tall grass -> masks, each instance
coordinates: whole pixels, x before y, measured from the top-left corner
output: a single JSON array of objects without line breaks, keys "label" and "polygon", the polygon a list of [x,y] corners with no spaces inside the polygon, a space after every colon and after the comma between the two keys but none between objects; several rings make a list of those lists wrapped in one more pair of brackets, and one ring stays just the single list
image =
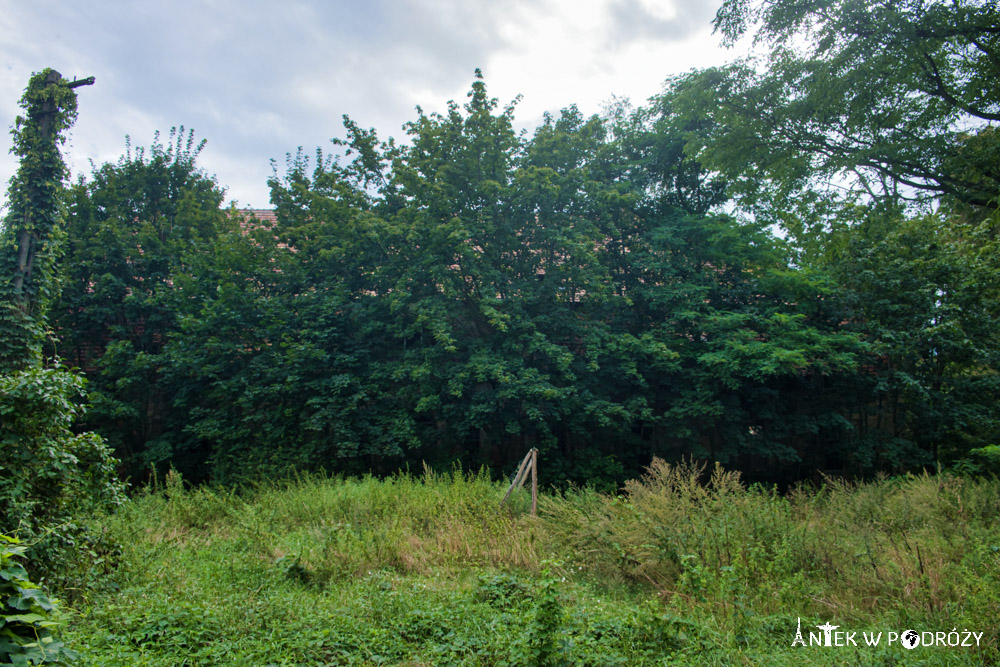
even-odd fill
[{"label": "tall grass", "polygon": [[122,549],[118,567],[76,604],[69,638],[84,655],[82,664],[212,665],[417,664],[513,665],[770,664],[880,664],[914,657],[899,646],[831,653],[790,647],[798,618],[807,628],[828,621],[853,630],[973,630],[985,632],[978,648],[926,650],[925,664],[985,664],[999,658],[996,625],[1000,610],[1000,482],[942,475],[884,479],[862,485],[833,481],[780,495],[770,488],[744,486],[737,473],[691,464],[673,466],[657,461],[618,496],[583,490],[542,494],[538,518],[527,516],[527,497],[515,496],[512,510],[497,507],[505,489],[484,474],[403,474],[387,479],[304,476],[239,492],[186,487],[176,474],[152,486],[105,524]]},{"label": "tall grass", "polygon": [[498,512],[497,485],[485,474],[442,474],[426,471],[420,476],[402,474],[382,480],[369,477],[351,480],[314,474],[259,487],[241,495],[205,487],[186,490],[176,473],[169,474],[162,490],[154,486],[115,519],[120,530],[144,531],[126,541],[135,544],[194,543],[204,540],[229,542],[260,563],[294,563],[298,571],[318,583],[388,568],[401,573],[425,573],[440,566],[482,566],[535,569],[539,560],[534,544],[535,529],[517,517],[519,510]]},{"label": "tall grass", "polygon": [[672,466],[657,459],[643,478],[628,483],[623,495],[609,496],[580,491],[546,498],[540,507],[553,548],[576,554],[575,565],[603,579],[643,584],[655,590],[667,607],[717,631],[728,643],[749,645],[749,638],[788,618],[818,623],[834,618],[846,627],[921,628],[934,631],[974,628],[985,632],[982,655],[998,655],[997,621],[1000,617],[1000,480],[973,480],[946,474],[911,476],[860,483],[831,480],[817,488],[802,486],[783,496],[762,486],[744,487],[738,473],[691,463]]}]

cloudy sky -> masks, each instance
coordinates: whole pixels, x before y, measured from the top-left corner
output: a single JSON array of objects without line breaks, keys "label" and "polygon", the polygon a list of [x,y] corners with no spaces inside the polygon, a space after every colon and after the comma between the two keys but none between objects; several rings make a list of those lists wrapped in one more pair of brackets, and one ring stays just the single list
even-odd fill
[{"label": "cloudy sky", "polygon": [[[639,104],[658,92],[666,76],[725,62],[737,54],[722,49],[709,24],[721,0],[176,0],[169,2],[146,0],[0,0],[0,123],[9,128],[19,111],[17,102],[32,72],[51,66],[68,78],[97,77],[96,85],[79,89],[79,118],[64,152],[75,177],[90,170],[89,162],[113,161],[124,152],[126,134],[134,145],[149,145],[156,129],[166,135],[172,126],[184,125],[209,142],[199,162],[240,206],[269,207],[267,185],[273,158],[283,167],[285,155],[302,145],[309,154],[342,132],[341,116],[346,113],[364,127],[376,127],[381,137],[405,138],[400,126],[415,117],[416,104],[427,112],[444,111],[448,100],[464,101],[476,67],[482,68],[490,95],[505,104],[521,93],[516,122],[531,131],[547,110],[554,113],[575,102],[585,114],[598,113],[613,94]],[[12,155],[0,158],[0,180],[4,185],[17,167]]]}]

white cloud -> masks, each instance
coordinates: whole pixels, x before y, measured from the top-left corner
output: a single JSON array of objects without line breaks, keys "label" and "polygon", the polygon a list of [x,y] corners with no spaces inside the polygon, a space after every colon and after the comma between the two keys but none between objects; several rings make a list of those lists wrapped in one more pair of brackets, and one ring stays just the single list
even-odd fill
[{"label": "white cloud", "polygon": [[[267,206],[270,162],[301,146],[309,153],[342,132],[341,115],[347,113],[364,127],[376,126],[381,136],[402,138],[401,124],[414,118],[416,104],[428,111],[443,111],[449,98],[463,103],[476,66],[483,69],[490,93],[504,104],[523,93],[517,121],[532,128],[543,116],[577,102],[584,113],[596,113],[613,93],[639,103],[657,92],[666,76],[722,61],[727,57],[709,31],[713,8],[692,0],[371,0],[365,3],[245,0],[181,0],[171,3],[48,0],[0,1],[0,124],[12,124],[17,102],[31,72],[51,65],[67,76],[97,76],[97,85],[80,90],[80,115],[67,156],[75,172],[87,171],[87,160],[114,160],[123,150],[126,133],[136,145],[148,144],[155,130],[183,124],[209,140],[200,163],[243,204]],[[5,182],[17,167],[11,155],[0,158],[0,176]]]}]

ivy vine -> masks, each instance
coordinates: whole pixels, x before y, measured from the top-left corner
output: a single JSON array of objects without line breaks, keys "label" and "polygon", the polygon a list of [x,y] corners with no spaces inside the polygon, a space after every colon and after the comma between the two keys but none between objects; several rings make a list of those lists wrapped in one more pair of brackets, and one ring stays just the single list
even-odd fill
[{"label": "ivy vine", "polygon": [[8,186],[8,210],[0,230],[0,368],[16,369],[39,362],[45,329],[45,308],[59,290],[55,268],[62,234],[60,222],[63,216],[63,185],[68,173],[59,148],[67,140],[64,134],[74,123],[77,116],[77,99],[73,87],[54,70],[48,68],[33,75],[20,101],[24,113],[17,118],[12,129],[13,143],[12,151],[20,160],[19,168]]}]

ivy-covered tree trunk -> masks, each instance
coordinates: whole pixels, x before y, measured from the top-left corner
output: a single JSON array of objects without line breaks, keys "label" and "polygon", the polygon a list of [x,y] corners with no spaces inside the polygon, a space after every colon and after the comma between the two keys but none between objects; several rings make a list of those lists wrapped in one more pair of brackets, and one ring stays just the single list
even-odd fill
[{"label": "ivy-covered tree trunk", "polygon": [[45,326],[45,308],[59,289],[55,269],[58,253],[63,182],[67,172],[58,147],[65,141],[62,132],[72,126],[77,114],[77,102],[73,87],[94,81],[66,82],[55,70],[47,69],[32,77],[21,101],[26,116],[17,118],[13,132],[13,152],[20,157],[20,166],[9,187],[8,212],[0,232],[0,369],[16,370],[40,362]]},{"label": "ivy-covered tree trunk", "polygon": [[20,168],[8,187],[9,213],[0,229],[0,534],[15,534],[27,543],[44,576],[56,582],[72,580],[76,566],[82,565],[80,543],[94,539],[85,522],[101,509],[112,507],[122,501],[122,486],[115,476],[115,462],[102,439],[94,433],[75,434],[71,428],[82,410],[76,403],[83,390],[83,379],[59,367],[58,359],[50,368],[41,355],[46,335],[46,309],[58,292],[57,259],[61,230],[63,183],[67,171],[58,149],[76,116],[76,97],[72,88],[92,80],[66,83],[53,69],[33,75],[21,101],[26,116],[17,118],[13,132],[14,151],[20,158]]}]

